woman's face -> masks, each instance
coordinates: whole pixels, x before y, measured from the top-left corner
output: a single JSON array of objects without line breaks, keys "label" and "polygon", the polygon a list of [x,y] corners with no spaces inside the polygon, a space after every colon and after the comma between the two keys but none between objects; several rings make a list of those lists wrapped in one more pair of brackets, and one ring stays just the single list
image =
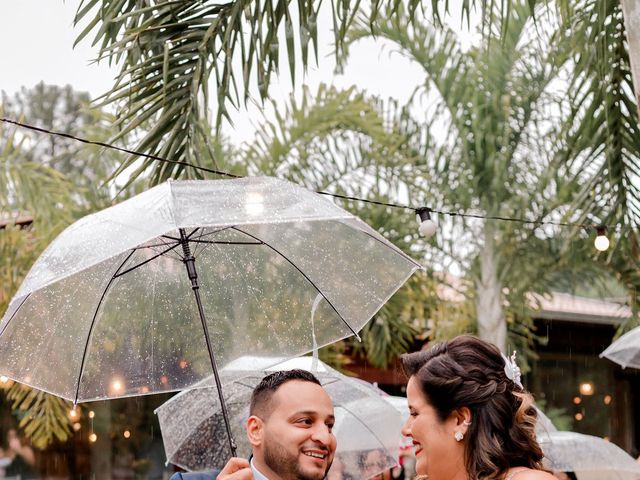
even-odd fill
[{"label": "woman's face", "polygon": [[454,435],[460,428],[454,414],[444,421],[440,420],[435,410],[427,400],[420,388],[418,380],[413,375],[409,380],[407,386],[407,398],[409,406],[410,415],[402,430],[403,435],[410,437],[413,441],[416,458],[416,472],[420,475],[428,475],[430,480],[447,480],[457,478],[465,478],[464,451],[464,441],[456,442]]}]

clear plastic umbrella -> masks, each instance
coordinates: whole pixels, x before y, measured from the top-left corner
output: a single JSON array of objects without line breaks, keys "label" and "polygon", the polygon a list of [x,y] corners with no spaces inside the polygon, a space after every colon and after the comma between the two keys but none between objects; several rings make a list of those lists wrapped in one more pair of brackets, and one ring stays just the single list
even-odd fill
[{"label": "clear plastic umbrella", "polygon": [[[227,366],[220,371],[225,399],[230,411],[231,423],[239,448],[238,455],[247,457],[251,450],[244,431],[244,425],[248,416],[249,399],[253,389],[265,375],[272,371],[299,368],[314,372],[333,401],[336,417],[334,432],[337,438],[337,450],[333,468],[337,468],[354,478],[368,478],[396,465],[399,454],[402,420],[395,408],[382,399],[372,385],[366,385],[340,373],[312,357],[296,358],[263,370],[256,369],[255,365],[270,363],[257,357],[244,357]],[[161,428],[167,461],[187,470],[194,471],[223,467],[227,459],[225,442],[221,442],[223,423],[219,401],[211,392],[213,381],[208,379],[193,389],[181,392],[156,409]]]},{"label": "clear plastic umbrella", "polygon": [[640,327],[636,327],[623,335],[615,341],[606,349],[600,354],[600,357],[605,357],[619,364],[624,368],[630,367],[640,369]]},{"label": "clear plastic umbrella", "polygon": [[535,407],[537,412],[536,434],[539,436],[547,434],[547,435],[553,432],[557,432],[558,430],[547,415],[542,412],[538,407]]},{"label": "clear plastic umbrella", "polygon": [[552,470],[567,472],[574,472],[579,480],[640,480],[640,465],[628,454],[618,446],[599,437],[566,431],[557,431],[537,436],[545,457],[544,462],[546,467]]},{"label": "clear plastic umbrella", "polygon": [[329,199],[286,181],[263,177],[232,180],[166,182],[119,204],[83,218],[62,232],[36,261],[0,322],[0,373],[12,379],[76,402],[181,390],[217,372],[215,362],[221,367],[250,351],[257,355],[293,357],[357,333],[388,299],[420,265],[356,217],[333,204]]}]

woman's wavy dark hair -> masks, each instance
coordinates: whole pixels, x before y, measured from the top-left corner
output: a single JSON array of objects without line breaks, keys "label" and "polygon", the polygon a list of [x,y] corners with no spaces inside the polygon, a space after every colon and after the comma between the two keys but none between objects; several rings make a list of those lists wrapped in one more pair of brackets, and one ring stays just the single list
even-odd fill
[{"label": "woman's wavy dark hair", "polygon": [[443,422],[453,411],[462,407],[468,407],[472,414],[472,421],[464,438],[470,447],[466,449],[466,465],[470,479],[489,479],[500,478],[510,468],[519,466],[540,469],[543,453],[536,439],[535,429],[537,414],[531,395],[517,386],[506,375],[504,370],[505,362],[497,346],[469,335],[462,335],[449,341],[438,343],[426,350],[402,355],[401,360],[402,367],[407,377],[415,376],[426,398]]}]

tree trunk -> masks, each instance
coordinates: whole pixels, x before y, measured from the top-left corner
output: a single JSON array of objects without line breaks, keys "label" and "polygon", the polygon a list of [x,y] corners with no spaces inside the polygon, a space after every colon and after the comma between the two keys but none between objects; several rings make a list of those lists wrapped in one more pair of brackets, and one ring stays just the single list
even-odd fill
[{"label": "tree trunk", "polygon": [[635,93],[636,104],[638,109],[638,114],[640,119],[640,0],[621,0],[625,24],[625,28],[629,47],[629,54]]},{"label": "tree trunk", "polygon": [[495,252],[495,243],[493,227],[487,223],[484,230],[484,245],[480,254],[480,276],[476,283],[476,307],[478,327],[478,333],[481,338],[495,344],[501,351],[505,352],[507,340],[507,328],[503,308],[501,286],[498,279],[497,266],[497,260]]}]

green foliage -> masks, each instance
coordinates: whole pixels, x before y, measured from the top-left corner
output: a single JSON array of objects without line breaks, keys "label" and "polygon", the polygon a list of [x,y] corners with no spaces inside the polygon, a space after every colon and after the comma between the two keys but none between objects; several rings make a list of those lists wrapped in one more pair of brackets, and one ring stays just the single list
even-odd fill
[{"label": "green foliage", "polygon": [[[3,226],[0,230],[0,317],[4,312],[24,277],[39,255],[60,231],[80,216],[110,204],[115,189],[105,186],[105,181],[122,159],[118,154],[100,147],[83,145],[58,137],[47,136],[7,126],[3,122],[0,126],[0,213]],[[88,95],[74,91],[69,87],[62,88],[40,84],[31,90],[24,89],[12,97],[3,94],[1,109],[12,118],[28,117],[28,122],[44,128],[61,131],[82,136],[83,132],[94,139],[103,140],[113,135],[114,131],[110,126],[113,117],[101,111],[88,109]],[[68,404],[59,398],[15,384],[7,393],[20,418],[20,425],[35,446],[44,447],[56,439],[65,441],[70,432],[70,422],[67,416]],[[33,217],[33,223],[23,230],[12,222],[19,217]],[[124,197],[140,186],[133,185],[120,194]]]},{"label": "green foliage", "polygon": [[[570,72],[569,109],[562,133],[564,144],[557,154],[557,160],[563,167],[564,173],[573,181],[571,201],[572,220],[592,224],[616,225],[616,229],[609,232],[613,247],[606,253],[598,255],[598,260],[605,264],[626,289],[634,315],[621,329],[619,334],[637,325],[640,284],[638,248],[638,227],[640,223],[640,187],[638,181],[640,166],[640,127],[637,116],[637,108],[634,96],[625,26],[620,2],[613,0],[582,0],[578,2],[558,1],[559,9],[563,17],[563,27],[557,34],[557,40],[567,45],[567,64]],[[575,232],[575,236],[581,236],[583,232]]]},{"label": "green foliage", "polygon": [[[318,18],[321,0],[292,1],[286,0],[259,2],[236,0],[225,3],[183,0],[142,2],[138,0],[83,0],[76,14],[75,24],[81,28],[75,43],[93,35],[92,45],[100,49],[97,57],[119,66],[120,70],[113,87],[102,98],[103,104],[114,104],[118,109],[118,126],[121,132],[116,138],[136,132],[145,131],[135,149],[167,158],[197,163],[201,152],[197,144],[209,136],[207,108],[214,100],[216,125],[224,118],[228,118],[228,106],[236,107],[247,100],[256,87],[262,101],[268,100],[268,88],[282,67],[286,65],[294,84],[300,70],[305,70],[312,59],[318,62]],[[381,13],[394,15],[401,10],[411,18],[425,7],[419,0],[405,2],[376,0],[364,4],[359,0],[332,0],[330,4],[336,56],[341,55],[347,33],[359,12],[367,12],[368,21],[373,25]],[[143,169],[151,169],[155,183],[178,175],[180,166],[148,162]],[[431,0],[436,21],[448,12],[448,1]],[[465,0],[462,11],[467,18],[476,1]],[[209,82],[215,80],[215,95],[210,99]],[[210,161],[216,166],[221,161],[221,157],[210,157]],[[154,125],[147,129],[141,128],[144,122]]]},{"label": "green foliage", "polygon": [[541,409],[555,427],[560,431],[571,431],[573,427],[573,419],[570,413],[568,413],[566,409],[555,407],[547,407],[547,403],[545,399],[537,399],[536,402],[537,407]]},{"label": "green foliage", "polygon": [[7,392],[7,397],[12,403],[12,408],[20,419],[19,425],[37,448],[45,448],[55,439],[64,442],[71,436],[71,424],[66,414],[71,410],[71,403],[58,397],[36,390],[31,389],[18,383],[14,383]]}]

